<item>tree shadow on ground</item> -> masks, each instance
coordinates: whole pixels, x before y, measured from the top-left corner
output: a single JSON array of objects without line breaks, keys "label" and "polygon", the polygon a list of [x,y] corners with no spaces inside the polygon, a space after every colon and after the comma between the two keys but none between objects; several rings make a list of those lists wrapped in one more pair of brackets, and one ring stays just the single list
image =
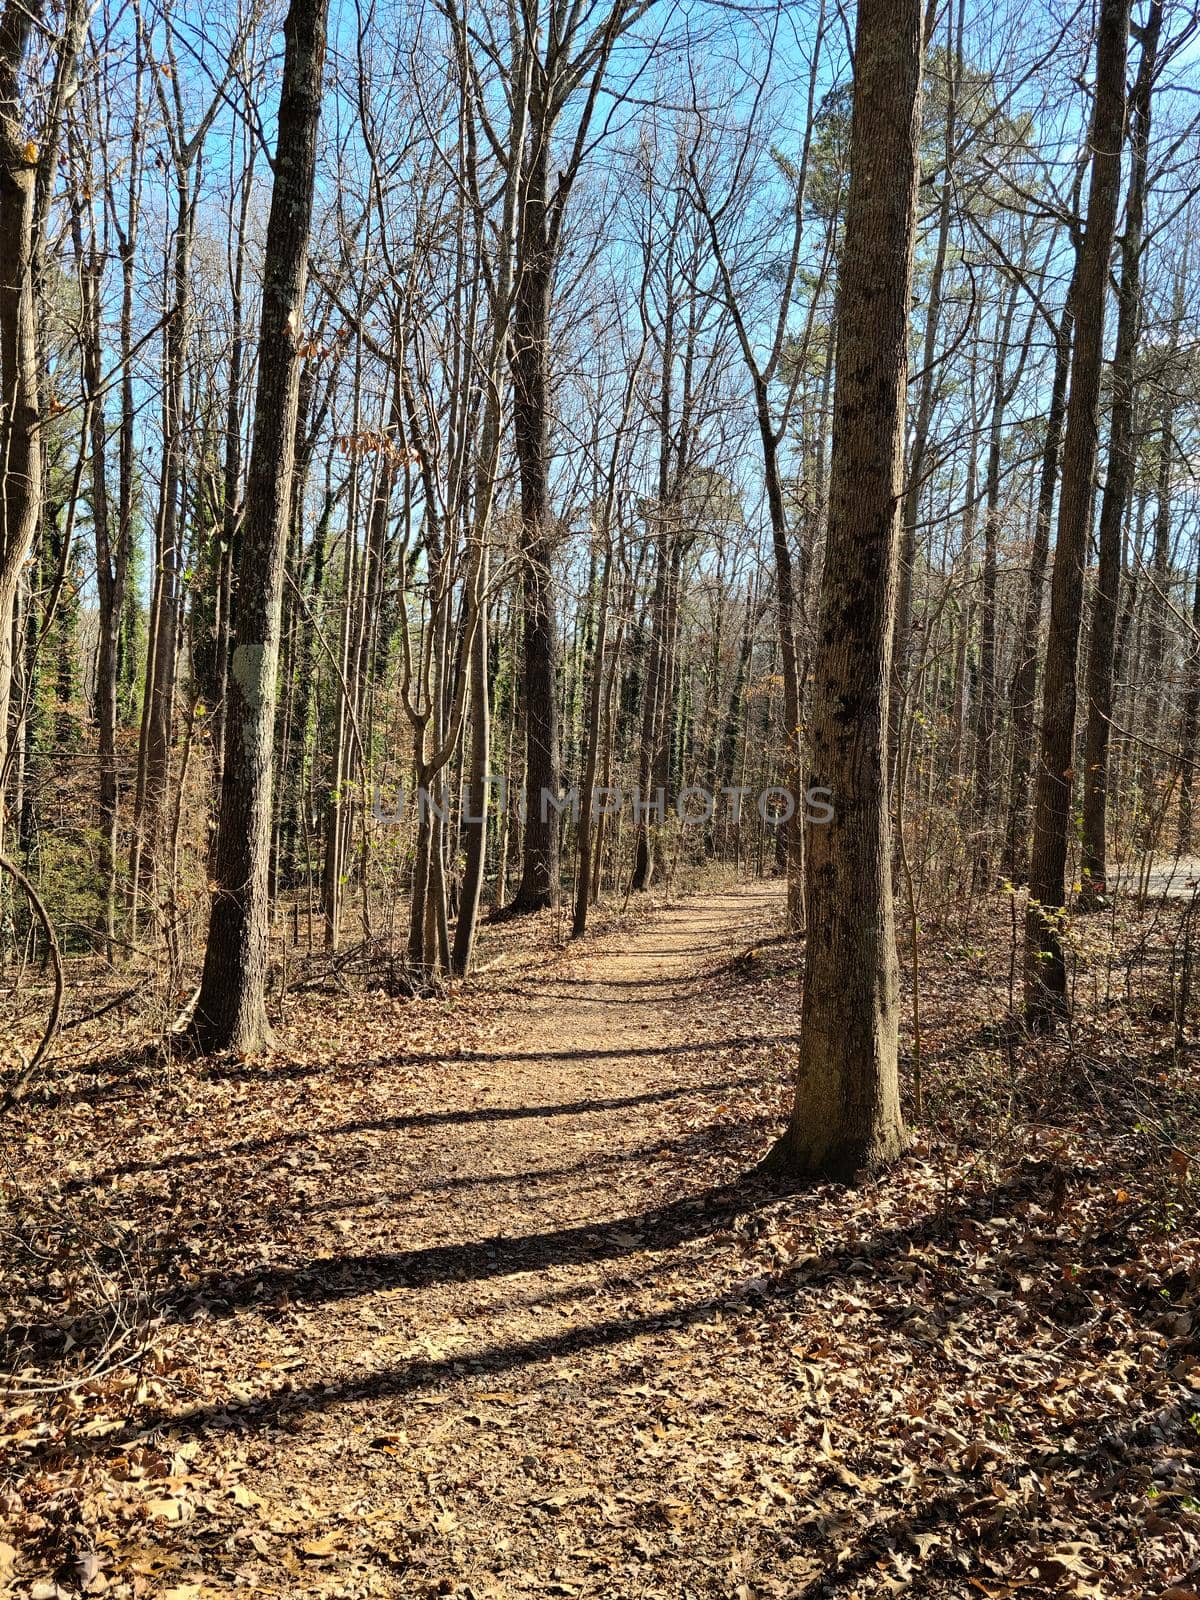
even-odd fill
[{"label": "tree shadow on ground", "polygon": [[[565,1356],[613,1347],[648,1334],[695,1327],[738,1313],[761,1313],[835,1280],[853,1282],[968,1223],[1007,1215],[1051,1186],[1052,1176],[1036,1170],[1007,1183],[981,1187],[910,1223],[843,1241],[799,1265],[686,1305],[675,1305],[636,1316],[621,1316],[535,1338],[495,1344],[473,1353],[405,1363],[366,1375],[325,1378],[313,1389],[284,1388],[246,1403],[216,1401],[184,1410],[150,1412],[114,1439],[119,1443],[160,1428],[185,1434],[217,1426],[252,1430],[279,1425],[286,1417],[329,1410],[343,1404],[416,1393],[462,1380],[465,1372],[492,1377]],[[428,1288],[441,1283],[476,1281],[544,1268],[611,1261],[648,1251],[664,1252],[723,1231],[743,1217],[780,1199],[778,1191],[748,1181],[715,1189],[609,1223],[408,1251],[322,1258],[298,1266],[253,1270],[192,1288],[187,1299],[167,1312],[176,1316],[199,1309],[213,1317],[253,1308],[278,1310],[314,1306],[392,1287]],[[1047,1252],[1059,1242],[1051,1232],[1043,1243]]]},{"label": "tree shadow on ground", "polygon": [[370,1206],[401,1203],[424,1195],[459,1192],[486,1187],[501,1189],[520,1187],[524,1194],[544,1183],[564,1181],[614,1171],[631,1164],[656,1159],[691,1159],[704,1155],[711,1158],[723,1154],[737,1155],[749,1129],[774,1127],[777,1118],[765,1113],[733,1123],[708,1124],[678,1136],[667,1135],[627,1149],[601,1154],[590,1152],[576,1162],[550,1167],[534,1167],[515,1172],[466,1173],[400,1187],[387,1191],[345,1196],[308,1207],[308,1214],[312,1216]]},{"label": "tree shadow on ground", "polygon": [[[733,1035],[719,1040],[710,1038],[672,1044],[639,1046],[617,1045],[611,1048],[548,1050],[506,1050],[489,1051],[462,1049],[455,1051],[406,1054],[350,1063],[334,1061],[322,1065],[319,1070],[330,1073],[351,1069],[362,1076],[381,1069],[457,1064],[478,1064],[498,1066],[514,1063],[589,1060],[626,1060],[693,1055],[749,1048],[770,1048],[795,1044],[799,1037],[798,1032],[776,1035]],[[289,1076],[290,1063],[260,1065],[231,1061],[206,1064],[199,1075],[208,1081],[259,1082]],[[539,1115],[539,1108],[532,1108],[527,1114]],[[690,1092],[687,1085],[681,1092]]]},{"label": "tree shadow on ground", "polygon": [[[295,1248],[285,1234],[271,1233],[280,1217],[319,1220],[323,1215],[370,1210],[379,1205],[400,1206],[426,1195],[459,1193],[486,1186],[499,1192],[518,1191],[528,1200],[544,1186],[660,1159],[682,1162],[740,1153],[749,1132],[771,1128],[775,1119],[765,1111],[755,1116],[707,1124],[616,1151],[590,1152],[574,1162],[513,1172],[470,1172],[420,1180],[389,1190],[357,1191],[310,1205],[302,1192],[283,1199],[269,1186],[265,1196],[241,1194],[229,1237],[270,1239],[279,1253]],[[260,1269],[248,1269],[243,1279],[214,1273],[202,1282],[163,1288],[154,1298],[154,1310],[170,1320],[186,1320],[200,1303],[215,1313],[289,1295],[315,1303],[369,1291],[393,1269],[402,1274],[409,1259],[415,1284],[466,1280],[526,1270],[516,1263],[520,1238],[360,1257],[345,1255],[322,1257],[295,1269],[296,1287],[290,1291],[283,1277],[269,1284]],[[25,1364],[51,1368],[68,1345],[77,1358],[99,1349],[105,1337],[105,1322],[86,1314],[14,1324],[0,1334],[0,1355],[9,1359],[17,1346]],[[150,1227],[156,1211],[168,1218],[171,1238],[212,1234],[211,1186],[202,1178],[189,1191],[176,1186],[136,1194],[138,1227]],[[564,1253],[573,1237],[579,1240],[579,1260],[606,1259],[606,1236],[620,1234],[621,1222],[602,1227],[561,1230]],[[529,1253],[534,1264],[553,1255],[556,1233],[529,1236]],[[177,1268],[172,1249],[159,1268],[164,1284],[171,1285]],[[303,1286],[310,1282],[325,1286],[310,1297]],[[428,1213],[417,1210],[413,1219],[427,1226]],[[131,1200],[123,1200],[123,1215],[129,1218]],[[630,1217],[623,1225],[631,1229],[640,1219]],[[677,1202],[682,1216],[691,1202]]]},{"label": "tree shadow on ground", "polygon": [[[126,1162],[94,1174],[73,1179],[62,1187],[64,1195],[107,1185],[121,1178],[261,1154],[312,1144],[315,1136],[326,1138],[536,1118],[572,1117],[640,1107],[690,1096],[699,1098],[715,1096],[757,1080],[747,1077],[700,1085],[687,1084],[625,1096],[516,1106],[481,1106],[441,1111],[403,1113],[387,1117],[361,1119],[326,1128],[294,1130],[242,1140],[218,1149],[201,1149],[167,1153],[152,1159]],[[360,1069],[367,1075],[382,1064],[366,1062]],[[494,1061],[500,1058],[480,1056],[481,1060]],[[455,1060],[476,1059],[468,1054]]]}]

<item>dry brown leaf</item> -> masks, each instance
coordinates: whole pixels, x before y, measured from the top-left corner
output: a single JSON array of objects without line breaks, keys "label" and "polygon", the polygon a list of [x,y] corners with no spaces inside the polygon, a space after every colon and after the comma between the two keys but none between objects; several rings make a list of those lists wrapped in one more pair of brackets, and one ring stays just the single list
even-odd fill
[{"label": "dry brown leaf", "polygon": [[299,1543],[297,1548],[304,1557],[315,1560],[326,1558],[345,1548],[345,1538],[340,1534],[331,1534],[322,1538],[303,1541]]}]

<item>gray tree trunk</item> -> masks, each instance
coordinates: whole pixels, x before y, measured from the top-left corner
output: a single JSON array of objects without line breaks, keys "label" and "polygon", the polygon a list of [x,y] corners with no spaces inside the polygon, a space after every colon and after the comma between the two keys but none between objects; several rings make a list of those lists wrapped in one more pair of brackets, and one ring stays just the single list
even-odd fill
[{"label": "gray tree trunk", "polygon": [[1122,266],[1115,351],[1112,366],[1113,403],[1110,426],[1108,467],[1099,517],[1099,557],[1087,670],[1087,722],[1084,768],[1081,904],[1094,909],[1104,903],[1107,893],[1107,810],[1110,730],[1114,690],[1113,665],[1122,563],[1123,526],[1131,500],[1135,468],[1133,431],[1136,356],[1140,318],[1140,267],[1143,239],[1153,82],[1163,11],[1161,3],[1152,4],[1142,35],[1141,58],[1130,102],[1130,135],[1132,165],[1121,254]]},{"label": "gray tree trunk", "polygon": [[272,772],[284,561],[297,415],[304,302],[321,100],[328,0],[292,0],[284,29],[285,49],[271,207],[267,226],[255,420],[247,480],[235,643],[229,678],[226,742],[211,918],[195,1027],[201,1048],[254,1052],[271,1041],[265,1005],[269,933],[268,871],[272,820]]},{"label": "gray tree trunk", "polygon": [[1043,696],[1043,714],[1035,792],[1029,892],[1025,936],[1025,998],[1029,1026],[1045,1032],[1065,1009],[1067,985],[1062,930],[1073,777],[1079,643],[1084,574],[1090,539],[1108,273],[1119,196],[1126,101],[1125,77],[1130,0],[1102,0],[1098,27],[1096,85],[1091,135],[1092,158],[1086,226],[1072,289],[1075,335],[1067,415]]},{"label": "gray tree trunk", "polygon": [[857,22],[849,188],[840,282],[827,550],[821,589],[811,727],[810,781],[832,792],[833,820],[810,828],[807,853],[808,939],[795,1098],[788,1128],[767,1159],[766,1167],[790,1179],[856,1179],[892,1161],[904,1147],[897,1067],[897,965],[891,883],[887,759],[887,720],[897,574],[917,157],[921,113],[922,7],[918,0],[860,0]]}]

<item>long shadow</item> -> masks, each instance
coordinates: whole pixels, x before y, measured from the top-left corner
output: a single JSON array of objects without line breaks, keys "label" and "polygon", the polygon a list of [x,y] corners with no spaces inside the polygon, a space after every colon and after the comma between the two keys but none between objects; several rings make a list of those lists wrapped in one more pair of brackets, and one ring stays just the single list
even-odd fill
[{"label": "long shadow", "polygon": [[[310,1144],[318,1131],[323,1139],[422,1128],[538,1118],[569,1117],[632,1108],[688,1096],[707,1097],[741,1086],[751,1079],[732,1079],[698,1086],[683,1085],[626,1096],[548,1104],[470,1108],[362,1119],[323,1129],[298,1129],[267,1136],[242,1140],[222,1148],[169,1153],[152,1160],[128,1162],[88,1177],[75,1178],[62,1188],[68,1194],[108,1184],[118,1178],[163,1171]],[[383,1063],[364,1063],[361,1070],[366,1074]],[[470,1054],[455,1060],[475,1059]]]},{"label": "long shadow", "polygon": [[[512,1237],[498,1236],[404,1250],[318,1256],[299,1264],[254,1265],[238,1273],[216,1273],[192,1282],[164,1308],[164,1316],[178,1321],[197,1307],[216,1317],[261,1304],[313,1307],[353,1298],[385,1288],[425,1289],[451,1283],[477,1282],[564,1265],[592,1265],[646,1252],[665,1252],[707,1236],[778,1197],[778,1190],[753,1179],[745,1180],[685,1196],[652,1209],[595,1224],[582,1224]],[[998,1196],[1007,1199],[1015,1192],[1029,1192],[1026,1184],[986,1190],[960,1202],[953,1212],[960,1219],[996,1211]],[[898,1241],[912,1242],[923,1230],[908,1227],[877,1235],[858,1251],[861,1259],[873,1261]],[[945,1224],[948,1213],[936,1213],[922,1225],[930,1235]]]},{"label": "long shadow", "polygon": [[[609,1060],[703,1053],[710,1050],[795,1044],[799,1035],[744,1036],[659,1046],[628,1046],[605,1049],[550,1051],[458,1051],[403,1053],[367,1062],[333,1061],[313,1062],[278,1060],[262,1064],[215,1058],[198,1065],[195,1075],[202,1080],[244,1083],[293,1081],[351,1073],[357,1076],[378,1068],[410,1068],[454,1062],[491,1064],[530,1061]],[[153,1093],[160,1089],[161,1053],[155,1045],[128,1055],[117,1051],[88,1065],[86,1073],[94,1081],[67,1089],[40,1089],[29,1097],[28,1105],[39,1110],[55,1110],[71,1104],[96,1104],[118,1099],[132,1089]],[[537,981],[537,992],[558,1000],[573,998],[545,989],[547,980],[558,988],[595,988],[632,989],[670,987],[681,991],[704,981],[711,974],[705,973],[662,979],[594,979],[555,978]],[[588,1003],[619,1006],[626,1003],[619,998],[591,997]],[[526,995],[518,985],[498,992]]]},{"label": "long shadow", "polygon": [[[736,1123],[718,1123],[602,1156],[590,1154],[569,1165],[510,1173],[465,1174],[369,1195],[351,1195],[304,1208],[310,1218],[378,1204],[399,1205],[423,1195],[482,1187],[536,1189],[545,1181],[579,1178],[580,1174],[613,1169],[660,1154],[687,1161],[702,1152],[711,1156],[735,1146],[741,1152],[749,1130],[771,1128],[775,1119],[764,1113]],[[257,1303],[259,1285],[270,1299],[280,1294],[278,1286],[266,1282],[263,1273],[250,1271],[241,1278],[213,1275],[206,1281],[190,1283],[167,1301],[156,1297],[156,1309],[165,1306],[168,1318],[187,1317],[199,1296],[208,1312]],[[341,1281],[324,1285],[321,1293],[300,1295],[310,1303],[368,1291],[385,1275],[388,1263],[405,1261],[404,1253],[373,1256],[320,1258],[297,1272],[298,1284],[328,1273],[330,1263],[358,1274],[358,1285]],[[20,1326],[24,1359],[51,1362],[60,1357],[66,1336],[77,1353],[90,1347],[91,1332],[85,1318],[73,1317]],[[564,1240],[576,1235],[586,1242],[577,1259],[602,1259],[606,1255],[633,1254],[643,1242],[629,1229],[653,1223],[655,1212],[645,1216],[562,1232]],[[492,1275],[470,1260],[470,1247],[458,1245],[411,1253],[417,1275],[427,1283],[435,1281],[435,1263],[444,1256],[451,1276],[460,1281]],[[492,1259],[497,1276],[522,1268],[497,1248],[497,1244],[511,1246],[510,1256],[528,1242],[534,1255],[560,1236],[550,1233],[525,1240],[480,1241],[475,1254]],[[10,1331],[0,1331],[0,1372],[14,1348]],[[700,1227],[685,1230],[676,1226],[677,1240],[705,1231]],[[163,1205],[178,1208],[178,1193],[162,1197]],[[239,1217],[244,1229],[248,1222],[253,1233],[253,1215]],[[701,1193],[693,1203],[702,1206],[707,1198]]]},{"label": "long shadow", "polygon": [[[173,1093],[172,1085],[163,1079],[160,1061],[154,1068],[139,1067],[127,1070],[121,1065],[119,1056],[113,1065],[107,1058],[91,1064],[78,1075],[92,1077],[91,1083],[76,1083],[70,1088],[40,1088],[23,1103],[35,1110],[57,1110],[68,1106],[112,1102],[136,1093],[140,1103],[147,1097],[164,1096]],[[268,1065],[215,1061],[200,1064],[191,1075],[202,1080],[226,1080],[246,1083],[300,1081],[305,1079],[357,1074],[359,1064],[347,1062],[310,1062],[279,1060]],[[412,1065],[420,1065],[432,1060],[449,1061],[457,1058],[447,1055],[442,1057],[412,1058]],[[408,1058],[398,1056],[389,1060],[388,1066],[408,1065]]]},{"label": "long shadow", "polygon": [[562,1001],[588,1008],[595,1006],[603,1006],[644,1011],[653,1006],[653,1018],[660,1026],[662,1019],[662,1007],[665,1002],[659,997],[652,996],[638,997],[588,994],[580,995],[562,992],[554,988],[554,980],[547,980],[538,987],[538,995],[544,999]]},{"label": "long shadow", "polygon": [[[684,960],[698,956],[703,957],[727,954],[727,947],[714,940],[711,946],[702,945],[688,949],[677,946],[639,946],[637,952],[638,958],[664,956]],[[698,976],[705,975],[685,970],[667,981],[683,983]]]},{"label": "long shadow", "polygon": [[688,1042],[639,1046],[619,1045],[611,1049],[597,1048],[550,1051],[545,1050],[488,1052],[462,1051],[452,1057],[430,1057],[431,1061],[453,1060],[457,1062],[502,1063],[529,1061],[616,1060],[687,1055],[701,1055],[712,1052],[745,1048],[757,1048],[798,1043],[799,1032],[785,1034],[759,1035],[736,1035],[719,1039],[711,1038]]},{"label": "long shadow", "polygon": [[476,1282],[563,1265],[588,1265],[622,1258],[645,1251],[668,1251],[712,1233],[776,1196],[762,1186],[743,1182],[679,1199],[647,1212],[628,1215],[604,1223],[579,1225],[512,1237],[501,1236],[411,1249],[316,1257],[301,1264],[251,1267],[236,1275],[217,1274],[188,1283],[186,1292],[165,1308],[165,1315],[178,1320],[199,1306],[211,1315],[228,1315],[240,1309],[279,1301],[311,1307],[351,1298],[383,1288],[426,1289],[449,1283]]},{"label": "long shadow", "polygon": [[728,1146],[741,1143],[750,1128],[775,1126],[776,1117],[763,1113],[734,1124],[717,1122],[678,1137],[657,1139],[619,1152],[599,1155],[593,1153],[566,1165],[504,1173],[491,1172],[463,1174],[368,1195],[354,1195],[308,1207],[308,1214],[314,1216],[384,1203],[397,1204],[425,1195],[487,1187],[504,1188],[520,1186],[526,1193],[546,1181],[556,1181],[609,1171],[664,1155],[695,1157],[702,1152],[717,1156]]},{"label": "long shadow", "polygon": [[673,1307],[636,1317],[615,1318],[551,1335],[488,1347],[477,1353],[417,1362],[385,1369],[373,1375],[324,1383],[313,1391],[281,1389],[247,1405],[236,1418],[229,1403],[213,1403],[178,1412],[160,1411],[146,1415],[98,1448],[121,1445],[156,1429],[169,1428],[173,1434],[208,1430],[224,1421],[236,1427],[253,1412],[253,1427],[272,1425],[288,1412],[320,1413],[350,1401],[397,1396],[427,1390],[462,1378],[464,1363],[480,1374],[500,1374],[562,1355],[613,1346],[666,1326],[690,1326],[718,1318],[745,1302],[742,1296],[734,1293],[712,1297],[688,1307]]},{"label": "long shadow", "polygon": [[[655,988],[674,987],[697,981],[694,975],[689,975],[655,978],[638,978],[628,979],[555,976],[548,980],[531,978],[529,986],[535,985],[540,989],[542,981],[550,981],[560,986],[585,989],[605,987],[622,989],[631,988]],[[523,988],[514,987],[510,992],[526,992]]]},{"label": "long shadow", "polygon": [[[465,1369],[489,1377],[567,1355],[611,1347],[653,1332],[691,1327],[761,1307],[840,1278],[853,1279],[879,1261],[900,1260],[906,1248],[943,1237],[956,1222],[991,1217],[1010,1209],[1031,1192],[1029,1178],[959,1197],[958,1203],[909,1224],[878,1232],[870,1240],[848,1239],[802,1265],[685,1306],[673,1305],[637,1316],[613,1318],[547,1335],[491,1346],[480,1351],[389,1367],[365,1377],[360,1372],[307,1390],[284,1388],[247,1403],[212,1402],[179,1412],[154,1411],[95,1448],[119,1447],[158,1428],[188,1434],[218,1426],[261,1428],[274,1425],[290,1413],[318,1414],[350,1402],[395,1397],[462,1381]],[[601,1260],[650,1247],[665,1248],[716,1230],[749,1211],[779,1198],[777,1192],[746,1184],[717,1190],[603,1227],[568,1229],[518,1240],[498,1240],[392,1256],[360,1258],[392,1283],[401,1262],[409,1284],[432,1283],[449,1265],[473,1277],[570,1260]],[[271,1289],[295,1289],[309,1269],[290,1273],[278,1270],[236,1279],[230,1288],[241,1305],[270,1296]],[[360,1284],[327,1285],[326,1299],[362,1290]],[[631,1239],[631,1228],[654,1236]]]},{"label": "long shadow", "polygon": [[[794,1044],[799,1040],[799,1032],[768,1035],[737,1035],[721,1039],[707,1039],[681,1043],[564,1050],[460,1050],[436,1053],[404,1054],[351,1063],[327,1062],[321,1070],[333,1072],[351,1067],[362,1076],[379,1069],[441,1065],[452,1063],[496,1065],[524,1062],[548,1062],[584,1060],[623,1060],[706,1054],[710,1052]],[[289,1076],[287,1070],[280,1072],[275,1066],[249,1067],[234,1061],[218,1061],[206,1067],[200,1076],[208,1079],[240,1082],[269,1081],[275,1076]],[[614,1106],[631,1102],[613,1102]]]}]

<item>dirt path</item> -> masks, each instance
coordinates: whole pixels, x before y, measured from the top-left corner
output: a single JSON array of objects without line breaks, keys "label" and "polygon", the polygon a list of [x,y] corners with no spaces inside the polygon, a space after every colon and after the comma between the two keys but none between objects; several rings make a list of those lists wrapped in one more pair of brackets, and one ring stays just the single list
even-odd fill
[{"label": "dirt path", "polygon": [[[20,1543],[19,1600],[228,1600],[232,1596],[487,1600],[829,1600],[834,1597],[1088,1594],[1138,1600],[1200,1574],[1195,1461],[1195,1236],[1157,1221],[1172,1169],[1149,1168],[1139,1120],[1163,1093],[1160,1055],[1128,1074],[1121,1045],[1084,1032],[1071,1046],[1090,1071],[1071,1100],[1074,1068],[1038,1057],[1024,1080],[1039,1120],[1013,1123],[1013,1063],[977,1046],[981,1026],[1004,1015],[985,963],[945,962],[924,1008],[929,1082],[949,1110],[878,1183],[770,1195],[744,1177],[786,1116],[801,950],[778,938],[778,894],[754,885],[686,900],[630,929],[559,949],[547,920],[490,928],[486,971],[446,998],[406,1003],[379,989],[305,986],[288,1005],[275,1055],[183,1065],[102,1045],[23,1108],[19,1162],[0,1174],[22,1206],[9,1333],[22,1381],[53,1380],[42,1397],[0,1413],[0,1589]],[[1193,1091],[1194,1063],[1183,1060],[1166,1096],[1177,1106]],[[1098,1125],[1098,1089],[1116,1072],[1112,1105]],[[986,1120],[1000,1084],[1011,1110]]]},{"label": "dirt path", "polygon": [[[250,1497],[258,1532],[233,1565],[241,1581],[284,1594],[656,1594],[649,1578],[663,1533],[682,1533],[692,1516],[662,1457],[663,1427],[646,1385],[659,1383],[639,1347],[691,1292],[692,1264],[742,1204],[721,1188],[721,1118],[729,1092],[754,1080],[772,1024],[730,1032],[728,1017],[704,1013],[711,973],[779,924],[780,893],[769,884],[694,897],[502,988],[499,1047],[428,1076],[421,1110],[370,1118],[314,1134],[284,1156],[313,1196],[302,1222],[273,1243],[264,1265],[202,1281],[198,1302],[213,1320],[201,1359],[206,1400],[173,1418],[190,1438],[218,1436],[223,1468]],[[603,1577],[633,1539],[635,1579]],[[587,1527],[561,1549],[564,1531]]]},{"label": "dirt path", "polygon": [[[1148,899],[1190,900],[1200,877],[1200,857],[1188,855],[1175,858],[1164,857],[1154,861],[1145,879],[1145,891]],[[1119,886],[1129,895],[1137,894],[1142,886],[1143,864],[1134,862],[1116,875]]]},{"label": "dirt path", "polygon": [[627,1209],[629,1190],[612,1182],[613,1161],[643,1148],[636,1105],[668,1102],[687,1088],[706,1085],[711,1058],[723,1042],[694,1007],[706,978],[777,923],[783,897],[771,883],[690,898],[658,913],[647,926],[602,940],[600,948],[580,954],[565,971],[531,975],[514,986],[507,1023],[516,1033],[515,1048],[500,1048],[481,1082],[485,1106],[493,1095],[509,1106],[535,1108],[580,1106],[580,1111],[502,1119],[495,1128],[469,1127],[463,1146],[448,1155],[496,1172],[506,1167],[521,1179],[509,1216],[536,1223],[547,1207],[547,1194],[537,1180],[575,1158],[570,1187],[580,1179],[595,1186],[591,1204],[579,1209],[594,1220],[607,1205]]}]

